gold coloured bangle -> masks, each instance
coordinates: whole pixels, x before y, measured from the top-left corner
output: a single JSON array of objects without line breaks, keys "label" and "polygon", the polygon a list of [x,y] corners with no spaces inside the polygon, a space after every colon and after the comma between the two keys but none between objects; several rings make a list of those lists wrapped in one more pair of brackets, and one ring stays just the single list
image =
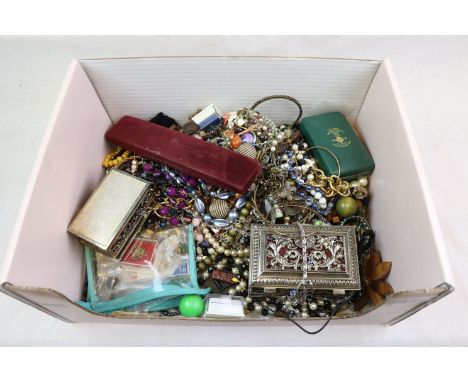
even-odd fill
[{"label": "gold coloured bangle", "polygon": [[317,149],[322,149],[328,152],[335,160],[337,164],[338,171],[337,175],[326,176],[324,172],[319,169],[313,168],[314,175],[314,179],[306,181],[306,183],[319,188],[324,192],[326,197],[331,197],[337,194],[341,196],[350,196],[350,187],[348,182],[340,178],[341,170],[340,163],[338,159],[334,153],[327,148],[320,146],[313,146],[304,151],[306,152],[310,150]]}]

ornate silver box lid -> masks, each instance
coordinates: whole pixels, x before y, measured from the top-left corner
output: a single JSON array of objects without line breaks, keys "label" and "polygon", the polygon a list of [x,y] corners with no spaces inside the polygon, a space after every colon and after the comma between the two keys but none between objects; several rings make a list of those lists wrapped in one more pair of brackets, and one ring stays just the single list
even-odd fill
[{"label": "ornate silver box lid", "polygon": [[69,225],[68,231],[78,237],[88,245],[104,254],[115,257],[119,255],[136,233],[145,216],[146,210],[151,201],[150,188],[152,184],[123,171],[112,169],[105,177]]},{"label": "ornate silver box lid", "polygon": [[301,287],[324,290],[330,290],[336,293],[343,293],[348,290],[360,290],[359,266],[355,231],[355,227],[345,226],[284,225],[271,225],[251,224],[249,290],[249,295],[255,296],[284,294],[285,289],[293,289]]}]

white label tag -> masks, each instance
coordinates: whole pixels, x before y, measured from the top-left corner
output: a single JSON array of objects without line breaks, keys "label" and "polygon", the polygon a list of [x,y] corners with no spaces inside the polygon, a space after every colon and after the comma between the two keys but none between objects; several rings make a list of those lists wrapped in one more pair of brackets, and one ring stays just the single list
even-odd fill
[{"label": "white label tag", "polygon": [[236,318],[245,316],[244,313],[243,305],[241,300],[236,300],[228,298],[221,298],[211,297],[208,301],[208,307],[204,315],[205,318],[224,317],[222,318],[231,317]]}]

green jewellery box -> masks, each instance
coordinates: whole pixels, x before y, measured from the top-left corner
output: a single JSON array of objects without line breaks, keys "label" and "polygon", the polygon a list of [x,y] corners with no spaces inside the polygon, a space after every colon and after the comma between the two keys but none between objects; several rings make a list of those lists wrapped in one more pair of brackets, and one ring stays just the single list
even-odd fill
[{"label": "green jewellery box", "polygon": [[300,125],[300,130],[310,146],[315,148],[314,155],[318,161],[320,168],[324,171],[327,176],[334,175],[338,175],[338,160],[340,168],[340,177],[344,179],[350,179],[369,174],[373,171],[375,164],[369,152],[343,114],[335,112],[303,118]]}]

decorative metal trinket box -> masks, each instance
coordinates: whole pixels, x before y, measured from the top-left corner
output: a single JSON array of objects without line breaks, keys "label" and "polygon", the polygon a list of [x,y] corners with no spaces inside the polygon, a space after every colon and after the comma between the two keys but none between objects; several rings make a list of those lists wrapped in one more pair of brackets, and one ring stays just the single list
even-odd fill
[{"label": "decorative metal trinket box", "polygon": [[350,226],[280,225],[271,225],[251,224],[251,234],[249,288],[249,295],[255,297],[284,295],[287,290],[305,287],[310,289],[331,291],[335,293],[344,293],[349,290],[360,290],[359,268],[355,229]]},{"label": "decorative metal trinket box", "polygon": [[150,189],[151,183],[145,181],[120,170],[112,169],[101,182],[70,224],[67,231],[78,237],[87,245],[101,253],[114,257],[118,257],[136,235],[146,216],[146,211],[152,200]]}]

